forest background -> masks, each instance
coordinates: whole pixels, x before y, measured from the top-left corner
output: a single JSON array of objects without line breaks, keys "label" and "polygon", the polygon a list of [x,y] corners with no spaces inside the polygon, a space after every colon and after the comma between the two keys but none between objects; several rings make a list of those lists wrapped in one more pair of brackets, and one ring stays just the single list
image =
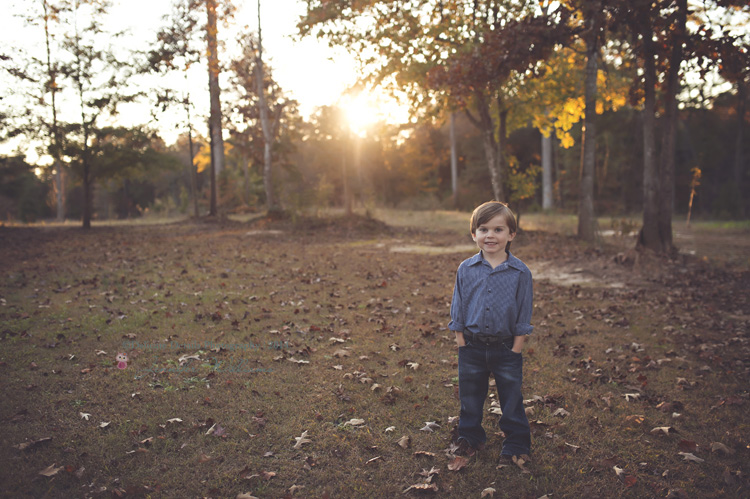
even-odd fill
[{"label": "forest background", "polygon": [[[745,219],[748,209],[747,89],[750,82],[747,28],[750,10],[743,2],[466,2],[306,1],[306,14],[300,18],[298,36],[316,36],[358,56],[360,79],[343,100],[302,117],[299,103],[274,81],[274,67],[264,63],[262,30],[239,30],[239,40],[221,39],[235,20],[236,5],[214,0],[177,1],[147,50],[138,52],[118,45],[118,35],[107,31],[104,21],[112,5],[100,0],[41,0],[28,5],[27,18],[45,39],[46,57],[4,47],[1,64],[17,83],[3,92],[0,138],[22,145],[0,160],[0,212],[4,220],[75,219],[126,219],[151,214],[197,216],[281,210],[294,214],[341,206],[369,211],[376,206],[468,209],[485,200],[501,197],[521,213],[548,210],[579,214],[588,195],[596,215],[637,216],[647,211],[649,183],[656,179],[657,192],[669,199],[672,214],[725,219]],[[361,115],[372,111],[352,106],[357,96],[377,91],[387,91],[412,113],[405,124]],[[204,97],[173,83],[199,66],[208,71],[209,85]],[[166,144],[157,118],[168,110],[183,114],[182,132],[172,144]],[[138,102],[152,110],[139,126],[122,126],[118,121],[124,109]],[[210,115],[195,115],[195,101],[211,99]],[[39,160],[31,165],[21,152],[35,147]],[[585,129],[594,137],[588,144],[592,161],[585,161]]]}]

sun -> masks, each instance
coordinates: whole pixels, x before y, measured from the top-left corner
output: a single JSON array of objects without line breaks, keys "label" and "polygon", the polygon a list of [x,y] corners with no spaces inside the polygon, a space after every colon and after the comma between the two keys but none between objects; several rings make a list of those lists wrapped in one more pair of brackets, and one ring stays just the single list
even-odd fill
[{"label": "sun", "polygon": [[409,119],[408,108],[402,105],[395,99],[378,88],[373,91],[364,92],[354,95],[348,95],[342,98],[342,103],[350,129],[359,136],[365,136],[370,129],[378,123],[395,124],[406,123]]}]

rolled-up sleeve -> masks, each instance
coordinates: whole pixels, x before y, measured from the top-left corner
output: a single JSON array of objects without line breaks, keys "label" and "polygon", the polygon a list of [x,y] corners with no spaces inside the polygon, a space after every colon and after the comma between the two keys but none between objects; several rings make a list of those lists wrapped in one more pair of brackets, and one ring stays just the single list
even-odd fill
[{"label": "rolled-up sleeve", "polygon": [[518,315],[516,323],[514,335],[518,336],[531,334],[534,328],[531,324],[532,313],[533,309],[533,289],[532,276],[529,270],[525,270],[519,277],[516,300],[518,307]]}]

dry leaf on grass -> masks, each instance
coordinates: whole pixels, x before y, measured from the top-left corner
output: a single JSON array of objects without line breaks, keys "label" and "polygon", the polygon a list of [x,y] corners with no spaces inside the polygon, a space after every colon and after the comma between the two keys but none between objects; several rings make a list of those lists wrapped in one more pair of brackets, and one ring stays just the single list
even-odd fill
[{"label": "dry leaf on grass", "polygon": [[668,427],[656,427],[651,430],[650,433],[656,435],[662,434],[665,435],[676,433],[676,430],[672,427],[666,426]]},{"label": "dry leaf on grass", "polygon": [[702,459],[689,452],[678,452],[678,454],[682,456],[685,461],[690,461],[698,463],[703,463],[705,459]]},{"label": "dry leaf on grass", "polygon": [[55,468],[55,463],[53,463],[53,464],[42,470],[38,473],[38,474],[49,477],[56,475],[59,471],[63,469],[63,466]]},{"label": "dry leaf on grass", "polygon": [[615,465],[613,468],[618,478],[629,488],[633,486],[638,482],[635,476],[628,474],[621,468]]},{"label": "dry leaf on grass", "polygon": [[459,471],[469,463],[469,457],[457,456],[448,464],[448,469],[451,471]]},{"label": "dry leaf on grass", "polygon": [[343,423],[342,426],[352,426],[356,427],[361,426],[365,424],[365,420],[364,419],[360,419],[354,418],[355,419],[350,419],[350,420]]},{"label": "dry leaf on grass", "polygon": [[732,455],[736,452],[734,450],[719,442],[712,442],[710,446],[712,452],[718,452],[727,455]]},{"label": "dry leaf on grass", "polygon": [[308,437],[307,439],[308,434],[307,430],[302,433],[300,437],[294,437],[296,441],[296,442],[293,447],[298,450],[302,445],[307,444],[312,442]]},{"label": "dry leaf on grass", "polygon": [[40,439],[28,442],[24,442],[20,444],[13,446],[15,448],[19,450],[25,450],[33,447],[41,443],[47,442],[52,440],[52,437],[45,437]]},{"label": "dry leaf on grass", "polygon": [[494,497],[494,495],[496,491],[494,488],[490,487],[484,489],[481,493],[480,497],[482,498],[489,497]]},{"label": "dry leaf on grass", "polygon": [[431,483],[420,483],[412,485],[403,491],[403,494],[406,494],[413,490],[419,492],[435,493],[439,491],[437,484]]},{"label": "dry leaf on grass", "polygon": [[405,435],[400,438],[397,442],[398,445],[405,449],[411,446],[411,439],[410,437]]},{"label": "dry leaf on grass", "polygon": [[421,431],[432,432],[436,429],[440,428],[440,425],[433,421],[429,422],[425,422],[425,426],[424,427],[419,430]]}]

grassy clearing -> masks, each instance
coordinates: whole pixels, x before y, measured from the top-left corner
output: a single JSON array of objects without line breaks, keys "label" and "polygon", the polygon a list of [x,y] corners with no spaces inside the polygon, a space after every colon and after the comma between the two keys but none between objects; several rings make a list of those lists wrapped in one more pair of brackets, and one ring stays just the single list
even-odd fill
[{"label": "grassy clearing", "polygon": [[[746,497],[748,462],[748,272],[711,267],[704,262],[658,262],[622,272],[634,277],[625,288],[555,286],[546,281],[536,282],[535,334],[525,354],[525,394],[533,430],[533,461],[528,475],[515,468],[496,469],[502,439],[487,406],[488,448],[459,472],[448,469],[452,420],[458,413],[455,346],[445,328],[455,269],[466,253],[421,254],[389,252],[392,246],[432,244],[445,247],[465,245],[465,214],[434,212],[431,216],[390,213],[388,217],[395,230],[339,230],[329,225],[315,230],[275,226],[282,234],[259,231],[245,223],[96,227],[87,234],[73,228],[4,228],[0,253],[0,382],[6,402],[0,409],[0,488],[4,497],[234,497],[243,492],[259,497],[393,497],[431,477],[440,497],[479,497],[487,487],[515,497],[663,497],[681,490],[688,497]],[[514,253],[531,263],[550,260],[611,267],[612,249],[593,250],[563,235],[531,230],[514,242]],[[118,369],[116,354],[128,353],[127,368]],[[440,427],[423,431],[428,421]]]}]

